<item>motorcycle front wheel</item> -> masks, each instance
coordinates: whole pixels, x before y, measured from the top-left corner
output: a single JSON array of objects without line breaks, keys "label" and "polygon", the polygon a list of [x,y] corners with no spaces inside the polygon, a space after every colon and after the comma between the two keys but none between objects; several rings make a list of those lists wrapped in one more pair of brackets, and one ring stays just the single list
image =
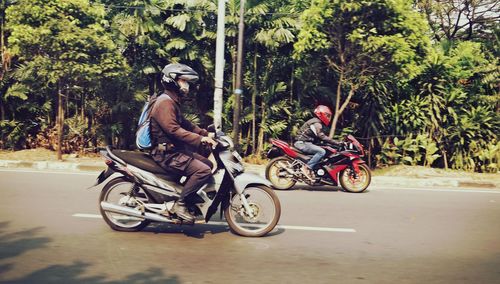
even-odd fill
[{"label": "motorcycle front wheel", "polygon": [[266,168],[265,173],[266,179],[270,181],[275,189],[283,190],[287,190],[291,188],[296,184],[296,180],[292,174],[287,171],[289,170],[294,171],[292,165],[292,160],[284,156],[280,156],[275,158],[270,161]]},{"label": "motorcycle front wheel", "polygon": [[244,190],[243,194],[248,204],[251,214],[246,210],[243,202],[239,194],[234,194],[230,200],[230,204],[224,211],[225,218],[232,232],[239,235],[247,237],[261,237],[272,231],[278,222],[281,214],[281,206],[278,198],[271,188],[264,186],[257,186],[255,187],[249,187]]},{"label": "motorcycle front wheel", "polygon": [[[106,184],[102,190],[99,199],[99,206],[101,214],[106,223],[114,230],[130,232],[142,230],[145,227],[150,224],[150,221],[143,218],[134,217],[108,211],[104,211],[100,205],[102,200],[103,201],[117,205],[133,208],[137,206],[137,203],[133,201],[129,195],[134,185],[135,184],[122,177],[118,177]],[[143,197],[141,200],[147,203],[147,198]]]},{"label": "motorcycle front wheel", "polygon": [[340,184],[346,191],[354,193],[361,193],[367,189],[371,181],[371,172],[367,165],[363,164],[359,164],[359,174],[356,174],[352,168],[350,167],[347,168],[340,173]]}]

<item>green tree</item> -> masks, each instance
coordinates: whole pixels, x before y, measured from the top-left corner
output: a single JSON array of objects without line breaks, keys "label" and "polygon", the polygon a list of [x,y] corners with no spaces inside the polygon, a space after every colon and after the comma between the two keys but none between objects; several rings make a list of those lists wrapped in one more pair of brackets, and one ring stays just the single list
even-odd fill
[{"label": "green tree", "polygon": [[[47,99],[53,101],[57,98],[57,104],[58,146],[58,158],[61,159],[62,151],[65,103],[80,89],[92,85],[98,84],[100,80],[107,80],[125,73],[127,67],[116,47],[103,26],[104,7],[90,5],[88,0],[65,1],[61,0],[37,0],[33,1],[19,0],[8,8],[6,12],[8,26],[11,32],[8,40],[13,54],[19,62],[26,65],[32,71],[31,76],[44,83],[47,93]],[[83,96],[86,92],[80,92]]]},{"label": "green tree", "polygon": [[[403,79],[413,77],[419,73],[419,62],[425,54],[429,41],[425,34],[428,28],[426,21],[416,12],[411,7],[407,1],[400,0],[390,1],[383,0],[375,1],[352,0],[348,1],[342,1],[314,0],[311,5],[302,15],[303,22],[297,43],[295,45],[296,57],[308,62],[316,60],[322,61],[317,66],[325,66],[317,70],[311,70],[317,77],[327,81],[336,80],[336,84],[330,84],[330,89],[335,89],[334,112],[330,136],[334,134],[340,116],[360,88],[364,86],[371,80],[380,80],[391,76]],[[329,78],[320,74],[328,74],[325,69],[329,69],[335,76],[329,75]]]},{"label": "green tree", "polygon": [[473,1],[467,0],[439,0],[417,0],[416,5],[426,16],[432,30],[433,35],[436,41],[440,42],[444,40],[450,41],[457,40],[470,40],[475,39],[492,40],[492,32],[500,19],[500,7],[497,0],[477,0]]}]

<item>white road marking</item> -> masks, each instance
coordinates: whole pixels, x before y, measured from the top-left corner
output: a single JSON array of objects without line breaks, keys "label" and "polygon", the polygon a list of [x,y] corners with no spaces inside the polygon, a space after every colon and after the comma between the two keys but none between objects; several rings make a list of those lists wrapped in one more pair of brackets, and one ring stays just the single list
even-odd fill
[{"label": "white road marking", "polygon": [[[372,188],[374,191],[378,191],[405,190],[425,191],[436,192],[451,192],[472,193],[487,193],[500,194],[500,191],[496,190],[487,190],[465,189],[456,189],[434,188],[423,188],[401,187],[383,187],[377,186]],[[367,189],[370,190],[370,188]]]},{"label": "white road marking", "polygon": [[[357,230],[350,228],[342,228],[320,227],[302,226],[282,225],[277,225],[276,228],[281,229],[295,230],[310,231],[333,232],[355,233]],[[76,217],[83,218],[87,218],[102,219],[101,215],[91,214],[78,213],[71,216]],[[208,225],[223,226],[228,226],[227,222],[211,221],[207,223]],[[256,225],[251,226],[254,227],[260,227],[262,226]]]},{"label": "white road marking", "polygon": [[74,217],[85,218],[89,218],[102,219],[102,216],[100,215],[94,214],[90,214],[79,213],[71,215]]}]

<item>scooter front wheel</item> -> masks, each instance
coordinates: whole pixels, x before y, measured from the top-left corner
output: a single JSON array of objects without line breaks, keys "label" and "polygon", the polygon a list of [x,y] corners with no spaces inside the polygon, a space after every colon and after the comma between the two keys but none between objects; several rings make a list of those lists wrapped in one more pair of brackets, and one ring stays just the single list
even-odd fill
[{"label": "scooter front wheel", "polygon": [[281,214],[281,206],[278,198],[271,188],[264,186],[246,187],[242,195],[234,194],[230,200],[230,204],[224,211],[225,218],[232,232],[245,237],[261,237],[272,231],[278,222]]}]

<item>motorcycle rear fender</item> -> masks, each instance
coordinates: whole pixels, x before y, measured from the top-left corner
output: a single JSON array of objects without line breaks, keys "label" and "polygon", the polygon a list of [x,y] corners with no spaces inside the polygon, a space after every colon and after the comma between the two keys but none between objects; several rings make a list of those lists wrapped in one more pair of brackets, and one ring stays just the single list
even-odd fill
[{"label": "motorcycle rear fender", "polygon": [[252,185],[264,185],[269,187],[273,186],[272,185],[269,181],[262,177],[256,174],[252,173],[243,173],[234,178],[234,185],[235,189],[238,194],[242,194],[245,188]]},{"label": "motorcycle rear fender", "polygon": [[98,177],[95,184],[91,187],[94,187],[102,183],[112,175],[117,171],[115,171],[109,167],[105,169],[107,170],[103,170]]},{"label": "motorcycle rear fender", "polygon": [[279,148],[275,146],[274,146],[268,151],[267,156],[267,158],[272,159],[281,156],[283,156],[283,151]]}]

